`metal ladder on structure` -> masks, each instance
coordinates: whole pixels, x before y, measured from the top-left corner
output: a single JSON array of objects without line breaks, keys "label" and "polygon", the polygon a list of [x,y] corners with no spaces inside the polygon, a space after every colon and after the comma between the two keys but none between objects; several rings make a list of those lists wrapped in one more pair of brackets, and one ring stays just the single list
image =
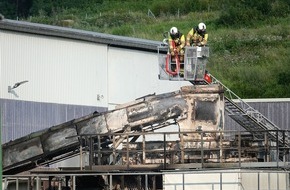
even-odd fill
[{"label": "metal ladder on structure", "polygon": [[225,108],[231,118],[239,124],[245,129],[259,139],[265,139],[265,132],[271,140],[277,144],[281,148],[289,148],[288,141],[288,136],[286,132],[282,130],[263,115],[241,99],[233,92],[213,76],[210,74],[213,84],[219,84],[224,87],[225,93],[224,91],[225,99]]}]

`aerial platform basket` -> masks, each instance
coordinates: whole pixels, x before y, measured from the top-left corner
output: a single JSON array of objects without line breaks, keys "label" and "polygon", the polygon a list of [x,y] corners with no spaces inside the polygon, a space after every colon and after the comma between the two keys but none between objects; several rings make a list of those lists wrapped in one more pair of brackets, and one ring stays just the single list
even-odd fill
[{"label": "aerial platform basket", "polygon": [[171,56],[168,52],[168,46],[158,46],[159,68],[159,79],[164,80],[183,81],[203,82],[205,81],[206,69],[207,59],[209,56],[209,47],[186,47],[184,57],[181,55]]}]

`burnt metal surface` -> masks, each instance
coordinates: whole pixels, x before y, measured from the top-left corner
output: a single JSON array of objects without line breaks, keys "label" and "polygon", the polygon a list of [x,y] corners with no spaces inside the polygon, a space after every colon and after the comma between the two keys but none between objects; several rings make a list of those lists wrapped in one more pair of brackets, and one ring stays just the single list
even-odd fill
[{"label": "burnt metal surface", "polygon": [[3,148],[3,166],[7,166],[19,163],[20,161],[20,163],[25,160],[30,159],[37,156],[42,155],[43,153],[41,142],[39,137],[35,137],[37,138],[30,139],[26,141],[26,140],[20,143],[14,145],[9,148]]},{"label": "burnt metal surface", "polygon": [[[119,132],[140,130],[150,128],[151,131],[167,125],[165,123],[171,119],[175,120],[179,125],[181,131],[189,130],[194,131],[201,127],[205,130],[215,130],[223,128],[223,116],[224,104],[222,95],[223,91],[219,85],[191,86],[184,87],[179,91],[157,95],[153,95],[145,97],[121,106],[114,110],[102,113],[92,114],[61,124],[39,132],[36,132],[11,142],[6,143],[2,145],[3,151],[3,171],[9,173],[13,168],[13,172],[20,172],[24,170],[31,169],[20,163],[30,162],[29,167],[37,167],[31,163],[45,160],[49,160],[53,161],[54,157],[58,157],[70,151],[79,152],[80,141],[77,136],[95,136],[101,134],[107,134]],[[202,110],[197,108],[197,102],[211,102],[206,104],[213,104],[214,110],[205,109],[209,112],[209,117],[200,117],[198,113]],[[127,138],[121,137],[116,140],[118,144]],[[18,155],[16,160],[10,155]],[[201,114],[207,115],[203,108]]]},{"label": "burnt metal surface", "polygon": [[[112,142],[104,146],[99,147],[95,146],[89,151],[93,158],[86,169],[88,171],[109,172],[113,172],[117,170],[124,171],[155,171],[175,169],[181,169],[220,168],[233,167],[240,168],[247,167],[251,164],[256,167],[279,167],[283,168],[279,159],[282,158],[285,168],[289,166],[284,162],[289,159],[289,149],[286,147],[277,146],[277,142],[270,139],[267,131],[259,131],[265,137],[259,140],[252,134],[246,131],[205,131],[198,129],[195,131],[173,132],[135,132],[132,134],[128,132],[122,133],[112,133],[111,138]],[[121,149],[116,148],[120,146],[113,141],[121,136],[128,136],[123,139]],[[175,136],[175,140],[169,139],[170,136]],[[132,136],[139,137],[138,141]],[[162,136],[161,140],[155,140]],[[278,164],[276,166],[272,163]],[[96,142],[93,138],[92,141]]]}]

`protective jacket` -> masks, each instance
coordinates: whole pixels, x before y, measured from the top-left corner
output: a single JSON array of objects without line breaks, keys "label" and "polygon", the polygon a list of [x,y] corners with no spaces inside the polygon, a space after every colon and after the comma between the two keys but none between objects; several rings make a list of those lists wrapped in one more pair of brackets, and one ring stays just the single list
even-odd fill
[{"label": "protective jacket", "polygon": [[192,28],[188,33],[186,39],[186,45],[189,46],[203,46],[207,44],[208,36],[208,34],[206,30],[202,31],[201,31],[196,28]]},{"label": "protective jacket", "polygon": [[175,35],[169,35],[169,39],[168,40],[170,52],[172,54],[174,54],[175,49],[179,54],[184,54],[185,40],[185,36],[181,33],[179,32]]}]

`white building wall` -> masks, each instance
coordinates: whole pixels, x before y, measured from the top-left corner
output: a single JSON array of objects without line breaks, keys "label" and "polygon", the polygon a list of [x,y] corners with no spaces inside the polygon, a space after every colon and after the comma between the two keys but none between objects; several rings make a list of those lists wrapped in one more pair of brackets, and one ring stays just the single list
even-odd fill
[{"label": "white building wall", "polygon": [[288,185],[289,181],[288,177],[289,177],[287,173],[263,172],[254,173],[256,172],[252,173],[242,173],[241,178],[241,182],[242,184],[244,189],[249,190],[254,190],[258,189],[263,190],[270,190],[274,189],[281,190],[285,190],[289,189]]},{"label": "white building wall", "polygon": [[[8,99],[23,100],[41,102],[67,104],[95,106],[107,106],[107,45],[103,45],[99,44],[60,38],[13,32],[0,31],[1,51],[1,73],[0,77],[1,83],[0,88],[1,98]],[[16,82],[27,80],[30,81],[22,85],[12,91],[12,93],[8,93],[8,86],[13,86]],[[98,94],[103,94],[101,102],[96,99]]]},{"label": "white building wall", "polygon": [[[1,86],[0,97],[6,99],[23,100],[39,102],[81,105],[108,107],[114,108],[115,105],[128,102],[145,95],[154,93],[158,94],[178,90],[180,86],[189,85],[189,82],[179,81],[166,81],[158,79],[158,57],[157,53],[111,47],[107,45],[61,38],[45,36],[7,31],[0,31],[1,49]],[[13,90],[12,93],[8,93],[8,86],[13,86],[16,82],[27,80],[30,81]]]},{"label": "white building wall", "polygon": [[167,190],[190,190],[194,189],[203,190],[210,190],[208,189],[217,190],[239,190],[243,188],[240,188],[239,177],[239,173],[232,173],[204,172],[200,172],[183,173],[177,174],[165,174],[164,177],[164,189]]},{"label": "white building wall", "polygon": [[190,189],[206,190],[210,189],[215,190],[258,190],[284,190],[289,189],[289,174],[286,172],[275,170],[262,171],[258,170],[236,170],[232,170],[198,171],[174,173],[171,174],[169,173],[164,174],[163,179],[164,190],[192,190]]},{"label": "white building wall", "polygon": [[158,79],[159,70],[158,65],[158,53],[153,53],[135,50],[123,49],[111,47],[110,46],[108,56],[108,90],[109,108],[113,108],[117,104],[129,102],[137,98],[150,94],[154,93],[159,94],[178,90],[182,86],[191,84],[189,82],[179,81],[167,81]]}]

